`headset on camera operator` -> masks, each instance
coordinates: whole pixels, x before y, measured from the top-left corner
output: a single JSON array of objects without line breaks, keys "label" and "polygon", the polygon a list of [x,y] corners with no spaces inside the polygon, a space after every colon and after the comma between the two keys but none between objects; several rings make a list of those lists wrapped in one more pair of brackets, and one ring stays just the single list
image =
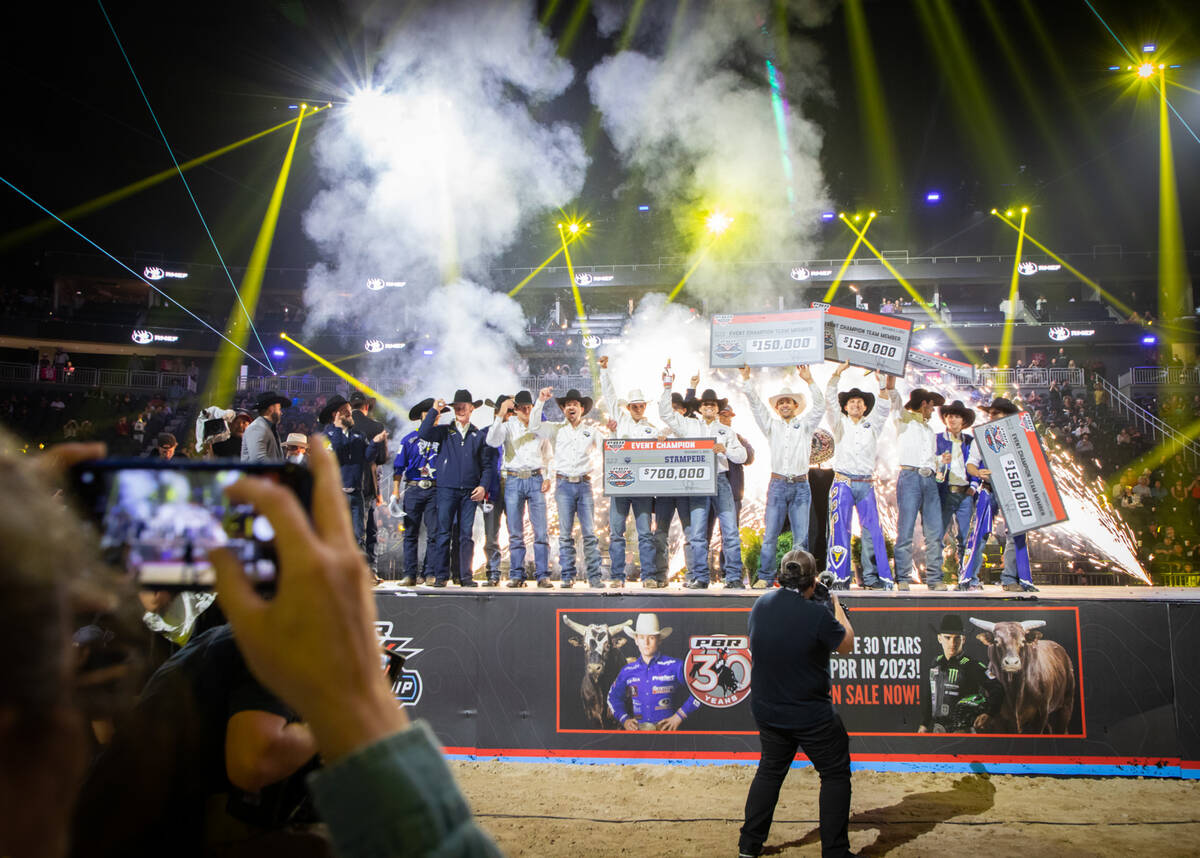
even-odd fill
[{"label": "headset on camera operator", "polygon": [[853,650],[854,631],[837,597],[819,580],[815,558],[805,550],[792,550],[781,560],[778,589],[769,590],[755,602],[749,621],[750,647],[754,662],[751,678],[751,709],[760,733],[761,759],[747,798],[738,854],[747,858],[760,855],[770,827],[781,787],[798,749],[802,750],[820,774],[820,826],[823,856],[849,856],[848,822],[851,795],[849,737],[831,701],[830,655],[834,652],[846,654]]}]

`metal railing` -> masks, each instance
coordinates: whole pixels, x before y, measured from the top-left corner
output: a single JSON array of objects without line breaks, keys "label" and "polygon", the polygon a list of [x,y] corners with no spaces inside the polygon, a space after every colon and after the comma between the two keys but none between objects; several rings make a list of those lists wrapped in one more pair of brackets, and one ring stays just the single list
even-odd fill
[{"label": "metal railing", "polygon": [[523,389],[527,389],[536,394],[542,387],[551,387],[556,395],[562,395],[571,389],[576,389],[587,395],[592,395],[592,380],[590,375],[569,375],[548,374],[533,376],[525,376],[520,379],[520,383]]},{"label": "metal railing", "polygon": [[1107,402],[1110,409],[1125,419],[1137,424],[1145,436],[1155,443],[1173,445],[1170,454],[1177,452],[1189,456],[1193,467],[1200,465],[1200,445],[1159,418],[1132,400],[1119,389],[1097,373],[1095,376],[1103,390],[1107,393]]},{"label": "metal railing", "polygon": [[238,392],[254,393],[273,392],[295,396],[313,396],[347,392],[350,386],[337,377],[297,376],[277,375],[261,377],[240,377],[238,381]]},{"label": "metal railing", "polygon": [[994,387],[1023,387],[1048,388],[1052,381],[1073,388],[1082,388],[1084,384],[1084,370],[1080,368],[1055,368],[1027,367],[1012,369],[1002,369],[986,368],[977,370],[976,377],[979,384],[990,380]]},{"label": "metal railing", "polygon": [[1119,387],[1168,385],[1183,386],[1193,386],[1200,385],[1200,367],[1192,367],[1172,366],[1166,367],[1143,366],[1133,367],[1119,376],[1118,383]]},{"label": "metal railing", "polygon": [[0,363],[0,383],[51,383],[74,387],[165,391],[175,386],[187,391],[189,379],[187,373],[88,367],[53,367],[41,368],[37,364],[17,363]]}]

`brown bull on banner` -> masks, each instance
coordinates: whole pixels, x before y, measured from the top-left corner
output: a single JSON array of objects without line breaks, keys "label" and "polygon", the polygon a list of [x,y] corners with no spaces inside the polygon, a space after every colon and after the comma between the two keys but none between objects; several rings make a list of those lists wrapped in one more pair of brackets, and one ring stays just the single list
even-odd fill
[{"label": "brown bull on banner", "polygon": [[989,674],[1000,682],[1004,691],[1004,702],[998,719],[1009,722],[1006,727],[989,722],[987,732],[1005,732],[1010,729],[1018,733],[1066,733],[1073,713],[1075,698],[1075,671],[1065,649],[1056,642],[1042,639],[1041,629],[1047,622],[1040,620],[1028,620],[1020,622],[989,622],[971,617],[969,622],[982,630],[976,637],[989,648]]},{"label": "brown bull on banner", "polygon": [[566,626],[580,637],[569,637],[569,643],[574,646],[582,646],[585,651],[585,671],[581,686],[581,699],[585,715],[595,727],[615,729],[617,725],[608,710],[605,694],[615,679],[620,667],[619,660],[615,656],[615,650],[625,645],[628,638],[618,632],[632,623],[631,619],[612,626],[603,624],[583,625],[564,615],[563,620]]}]

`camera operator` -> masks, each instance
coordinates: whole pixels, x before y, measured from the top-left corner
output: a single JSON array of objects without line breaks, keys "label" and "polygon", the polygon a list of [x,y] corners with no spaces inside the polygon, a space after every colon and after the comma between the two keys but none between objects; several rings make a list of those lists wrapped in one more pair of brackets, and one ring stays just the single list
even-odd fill
[{"label": "camera operator", "polygon": [[750,614],[749,633],[753,664],[751,675],[751,708],[760,733],[761,753],[759,766],[748,794],[739,844],[739,857],[759,856],[768,835],[781,786],[799,747],[812,762],[820,776],[820,827],[823,856],[849,856],[848,822],[851,794],[849,742],[845,726],[831,705],[830,653],[850,653],[855,633],[837,597],[819,582],[815,558],[805,550],[792,550],[782,559],[777,588],[759,597]]}]

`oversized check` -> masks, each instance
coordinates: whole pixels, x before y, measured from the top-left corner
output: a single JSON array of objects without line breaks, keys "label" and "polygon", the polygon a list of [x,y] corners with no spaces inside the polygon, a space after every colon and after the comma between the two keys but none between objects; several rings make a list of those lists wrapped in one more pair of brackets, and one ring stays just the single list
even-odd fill
[{"label": "oversized check", "polygon": [[749,366],[788,366],[824,363],[823,332],[824,328],[823,311],[819,309],[803,309],[771,313],[714,315],[711,320],[710,333],[710,366],[714,368]]},{"label": "oversized check", "polygon": [[610,496],[716,496],[716,441],[712,439],[672,439],[665,440],[605,439],[603,454],[604,494]]},{"label": "oversized check", "polygon": [[1055,524],[1068,518],[1031,416],[1026,411],[977,426],[974,431],[985,465],[991,472],[990,480],[1009,530],[1014,535]]},{"label": "oversized check", "polygon": [[928,370],[950,375],[969,384],[975,384],[975,370],[973,366],[964,362],[948,358],[918,349],[911,346],[908,351],[908,358],[911,363],[924,370]]},{"label": "oversized check", "polygon": [[848,360],[851,365],[884,372],[889,375],[903,376],[908,358],[909,346],[913,325],[911,320],[893,315],[868,313],[863,311],[814,302],[812,307],[825,309],[824,358],[840,363]]}]

